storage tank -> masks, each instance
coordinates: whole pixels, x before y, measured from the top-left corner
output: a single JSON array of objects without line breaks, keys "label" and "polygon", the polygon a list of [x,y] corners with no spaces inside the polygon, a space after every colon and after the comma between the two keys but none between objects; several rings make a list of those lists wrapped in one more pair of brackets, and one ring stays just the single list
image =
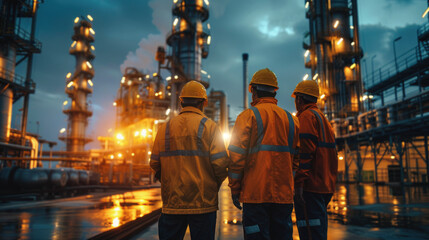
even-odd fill
[{"label": "storage tank", "polygon": [[9,168],[10,167],[4,167],[0,172],[0,188],[4,189],[7,188],[11,187],[13,182],[13,177],[15,170],[16,172],[17,167],[13,167]]},{"label": "storage tank", "polygon": [[13,177],[13,186],[18,187],[24,189],[40,189],[46,187],[48,183],[48,174],[44,171],[33,170],[27,169],[17,168]]},{"label": "storage tank", "polygon": [[68,176],[66,172],[62,169],[47,169],[44,171],[47,171],[48,175],[48,177],[49,185],[53,187],[59,187],[61,188],[66,186],[68,180]]},{"label": "storage tank", "polygon": [[88,185],[89,183],[89,175],[87,171],[83,170],[77,170],[79,177],[79,184],[82,185]]},{"label": "storage tank", "polygon": [[74,186],[79,185],[79,174],[75,169],[67,168],[62,168],[67,174],[68,175],[68,179],[67,186]]}]

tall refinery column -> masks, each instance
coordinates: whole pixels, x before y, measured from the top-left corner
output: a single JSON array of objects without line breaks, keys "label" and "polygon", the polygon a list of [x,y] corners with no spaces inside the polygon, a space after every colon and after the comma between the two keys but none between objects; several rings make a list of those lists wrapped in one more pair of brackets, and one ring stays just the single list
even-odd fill
[{"label": "tall refinery column", "polygon": [[167,43],[171,48],[171,55],[172,59],[171,66],[172,77],[170,82],[171,88],[171,110],[177,111],[178,107],[178,96],[184,84],[191,80],[199,81],[208,89],[209,83],[201,79],[201,61],[208,56],[208,48],[210,44],[211,38],[209,34],[210,25],[206,23],[209,16],[208,8],[209,4],[209,0],[173,0],[173,7],[172,11],[173,17],[173,23],[172,30],[167,39]]},{"label": "tall refinery column", "polygon": [[[311,68],[313,80],[318,81],[320,88],[325,111],[329,119],[340,118],[357,115],[361,109],[360,98],[361,91],[360,68],[360,59],[362,56],[362,52],[359,46],[357,23],[357,6],[356,1],[342,0],[319,1],[305,0],[307,11],[306,15],[309,19],[310,27],[310,43],[303,46],[310,52],[310,62],[306,63],[306,68]],[[350,24],[350,17],[352,16],[353,25]]]},{"label": "tall refinery column", "polygon": [[73,74],[69,73],[67,76],[67,83],[65,91],[70,98],[70,103],[66,102],[63,104],[67,107],[62,111],[68,116],[67,136],[61,139],[66,142],[68,152],[83,152],[85,144],[91,141],[86,135],[85,131],[88,123],[88,119],[92,114],[87,101],[87,96],[92,93],[92,88],[93,86],[92,79],[94,75],[94,71],[91,62],[95,57],[92,52],[94,48],[91,44],[94,40],[95,31],[92,28],[92,18],[89,14],[86,19],[77,17],[75,20],[74,30],[74,34],[72,37],[73,42],[70,49],[70,54],[75,56],[76,60],[76,68]]}]

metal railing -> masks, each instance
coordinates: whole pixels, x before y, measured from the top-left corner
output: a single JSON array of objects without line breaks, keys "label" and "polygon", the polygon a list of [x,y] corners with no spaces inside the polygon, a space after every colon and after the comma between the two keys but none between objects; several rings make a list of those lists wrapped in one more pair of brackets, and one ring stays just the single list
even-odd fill
[{"label": "metal railing", "polygon": [[417,35],[420,36],[429,31],[429,23],[426,23],[417,30]]},{"label": "metal railing", "polygon": [[27,85],[25,81],[25,77],[19,75],[7,69],[3,68],[0,67],[0,79],[3,79],[14,83],[23,87],[27,87],[31,90],[34,90],[35,88],[35,84],[31,79],[30,81],[28,85]]},{"label": "metal railing", "polygon": [[42,46],[42,43],[39,41],[35,39],[31,40],[31,33],[30,33],[22,28],[18,25],[18,26],[7,28],[5,30],[2,34],[11,36],[15,37],[16,36],[23,40],[27,41],[34,45],[34,47],[40,50]]},{"label": "metal railing", "polygon": [[404,71],[429,57],[429,53],[425,49],[423,46],[419,46],[413,48],[396,58],[396,61],[394,60],[388,63],[382,67],[374,71],[369,75],[364,78],[364,83],[366,88],[369,88],[386,80]]}]

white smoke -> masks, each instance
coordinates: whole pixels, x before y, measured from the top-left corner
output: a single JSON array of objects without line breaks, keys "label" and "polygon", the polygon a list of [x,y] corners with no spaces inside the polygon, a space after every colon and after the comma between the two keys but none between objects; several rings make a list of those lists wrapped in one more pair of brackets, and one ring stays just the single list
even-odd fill
[{"label": "white smoke", "polygon": [[156,26],[160,33],[158,34],[150,34],[145,38],[141,39],[139,43],[139,48],[133,52],[129,52],[126,57],[125,61],[120,66],[122,73],[124,73],[126,67],[134,67],[140,70],[148,71],[153,72],[157,70],[157,63],[155,60],[155,56],[158,46],[165,46],[165,40],[168,32],[171,28],[171,9],[172,5],[168,3],[170,1],[160,0],[152,0],[147,4],[153,9],[152,18],[152,23]]}]

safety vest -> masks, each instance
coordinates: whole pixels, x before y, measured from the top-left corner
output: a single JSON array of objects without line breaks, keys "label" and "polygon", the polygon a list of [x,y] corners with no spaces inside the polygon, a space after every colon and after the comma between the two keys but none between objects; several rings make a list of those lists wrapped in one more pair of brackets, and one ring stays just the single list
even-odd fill
[{"label": "safety vest", "polygon": [[152,151],[150,163],[153,170],[161,175],[161,192],[163,204],[162,212],[168,214],[201,214],[216,211],[218,208],[218,191],[223,181],[226,177],[229,160],[225,147],[221,133],[215,122],[207,118],[199,109],[192,107],[184,107],[180,114],[161,126],[157,134]]},{"label": "safety vest", "polygon": [[277,106],[277,99],[267,97],[258,99],[252,103],[252,107],[244,111],[238,116],[233,130],[230,144],[228,148],[230,154],[231,162],[228,173],[229,177],[229,184],[232,194],[240,194],[240,201],[246,203],[293,203],[293,173],[292,173],[294,157],[299,146],[299,140],[298,136],[299,124],[298,119],[288,112]]},{"label": "safety vest", "polygon": [[298,113],[298,117],[300,122],[300,155],[299,153],[300,159],[299,167],[295,176],[295,184],[303,187],[304,191],[319,193],[331,193],[335,192],[335,186],[338,168],[338,159],[335,141],[335,137],[334,132],[329,122],[322,112],[317,108],[316,104],[309,104],[305,106],[303,111]]}]

